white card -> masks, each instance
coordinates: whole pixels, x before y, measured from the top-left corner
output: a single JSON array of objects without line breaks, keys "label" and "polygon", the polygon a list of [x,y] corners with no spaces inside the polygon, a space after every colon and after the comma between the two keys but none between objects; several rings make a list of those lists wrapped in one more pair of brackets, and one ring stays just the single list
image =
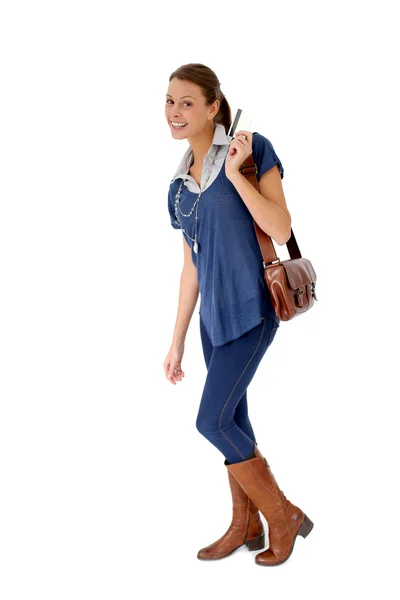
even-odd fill
[{"label": "white card", "polygon": [[245,130],[246,131],[251,131],[251,125],[252,121],[250,112],[248,110],[238,109],[236,113],[235,117],[229,130],[228,135],[233,138],[235,131]]}]

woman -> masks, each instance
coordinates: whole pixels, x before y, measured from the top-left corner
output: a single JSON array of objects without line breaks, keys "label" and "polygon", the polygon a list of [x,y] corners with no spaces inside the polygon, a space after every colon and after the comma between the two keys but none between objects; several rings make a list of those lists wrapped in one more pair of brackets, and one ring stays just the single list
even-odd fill
[{"label": "woman", "polygon": [[[201,295],[199,324],[207,375],[196,422],[197,430],[221,451],[225,458],[233,505],[232,521],[226,533],[215,542],[199,551],[198,559],[220,559],[244,544],[251,550],[265,548],[265,534],[259,511],[267,518],[269,529],[269,548],[256,556],[256,564],[268,566],[280,564],[289,558],[297,535],[307,536],[313,525],[301,509],[289,502],[279,488],[267,462],[259,450],[249,417],[246,391],[262,358],[276,335],[279,325],[264,277],[263,259],[256,235],[254,221],[279,245],[285,244],[291,235],[291,219],[282,189],[283,167],[270,141],[257,132],[237,131],[234,139],[227,136],[231,121],[231,111],[214,72],[203,64],[187,64],[174,71],[170,77],[166,101],[165,113],[173,138],[179,140],[188,139],[189,145],[170,184],[168,196],[168,208],[172,227],[182,231],[184,255],[177,316],[172,344],[164,363],[165,376],[174,385],[185,377],[181,365],[186,334],[199,294]],[[238,169],[251,153],[258,169],[259,193]]]}]

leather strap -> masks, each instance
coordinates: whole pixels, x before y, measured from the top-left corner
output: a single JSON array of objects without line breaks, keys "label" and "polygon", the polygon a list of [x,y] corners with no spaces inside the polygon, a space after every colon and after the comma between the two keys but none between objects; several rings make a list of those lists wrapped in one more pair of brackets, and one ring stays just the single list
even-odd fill
[{"label": "leather strap", "polygon": [[[271,237],[263,231],[254,220],[255,230],[263,258],[265,268],[267,263],[278,261],[281,261],[277,256]],[[259,185],[256,175],[258,173],[258,169],[254,161],[251,153],[242,164],[239,170],[249,181],[254,186],[258,192],[260,192]],[[291,229],[291,236],[286,243],[287,248],[291,259],[302,258],[292,227]]]}]

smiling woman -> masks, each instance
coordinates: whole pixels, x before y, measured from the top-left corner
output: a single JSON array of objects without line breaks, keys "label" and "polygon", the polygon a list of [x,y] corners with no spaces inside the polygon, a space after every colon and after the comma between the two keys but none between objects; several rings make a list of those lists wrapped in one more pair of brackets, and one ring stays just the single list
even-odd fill
[{"label": "smiling woman", "polygon": [[[197,430],[225,456],[233,502],[233,514],[231,526],[221,538],[198,552],[198,558],[207,559],[223,558],[245,543],[251,549],[264,548],[264,531],[258,509],[262,510],[269,523],[270,549],[256,556],[257,564],[267,565],[280,564],[290,556],[296,535],[308,535],[312,524],[302,511],[285,498],[271,475],[268,464],[259,451],[248,413],[247,390],[263,357],[275,338],[281,322],[275,312],[264,276],[263,260],[255,229],[253,216],[238,191],[237,175],[244,160],[251,152],[258,167],[258,179],[277,167],[281,180],[285,172],[270,140],[258,132],[247,132],[246,138],[233,138],[227,135],[231,122],[231,111],[215,73],[205,65],[189,64],[179,68],[170,76],[165,108],[165,114],[173,139],[187,140],[189,144],[171,180],[168,192],[168,208],[171,226],[182,231],[185,257],[180,284],[179,302],[172,344],[164,363],[165,377],[173,384],[183,380],[184,374],[181,368],[186,333],[200,292],[199,327],[207,373],[196,422]],[[279,209],[270,209],[271,218],[283,219]],[[257,207],[264,209],[261,200],[268,204],[269,199],[258,196]],[[267,225],[282,234],[275,222]],[[189,268],[187,257],[189,248],[192,260]],[[279,522],[274,519],[279,512]]]}]

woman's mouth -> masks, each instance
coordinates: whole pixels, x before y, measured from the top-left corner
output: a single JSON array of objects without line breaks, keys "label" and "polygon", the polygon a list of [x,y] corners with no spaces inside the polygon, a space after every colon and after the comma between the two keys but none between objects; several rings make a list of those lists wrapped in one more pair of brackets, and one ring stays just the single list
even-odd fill
[{"label": "woman's mouth", "polygon": [[173,129],[174,130],[176,131],[184,129],[184,128],[187,124],[188,123],[180,122],[171,121],[171,125]]}]

